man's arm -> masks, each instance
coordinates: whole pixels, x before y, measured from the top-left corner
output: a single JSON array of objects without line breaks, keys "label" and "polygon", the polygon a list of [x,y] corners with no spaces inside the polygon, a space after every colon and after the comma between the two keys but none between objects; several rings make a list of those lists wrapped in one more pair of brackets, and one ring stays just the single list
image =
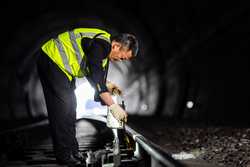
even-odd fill
[{"label": "man's arm", "polygon": [[105,48],[105,43],[102,42],[104,41],[100,41],[96,40],[93,44],[92,47],[89,52],[89,56],[88,54],[87,56],[91,73],[87,78],[92,86],[95,88],[96,94],[102,103],[108,106],[113,115],[117,120],[127,122],[127,114],[119,105],[114,102],[111,95],[108,90],[106,86],[106,79],[107,69],[104,70],[102,67],[102,60],[108,55],[109,51],[108,49],[107,51],[107,45]]},{"label": "man's arm", "polygon": [[107,106],[112,106],[110,105],[114,104],[114,102],[110,93],[108,92],[104,92],[99,95],[102,100]]},{"label": "man's arm", "polygon": [[[90,69],[90,75],[86,76],[88,80],[92,86],[95,90],[95,101],[101,101],[102,105],[104,103],[106,104],[102,99],[100,95],[101,94],[107,92],[108,92],[108,90],[106,86],[106,82],[107,70],[109,69],[103,69],[102,66],[102,60],[106,58],[109,53],[110,49],[109,43],[101,39],[97,39],[93,42],[91,46],[89,46],[91,39],[87,38],[85,38],[83,44],[84,44],[83,47],[84,50],[89,50],[87,56],[88,61],[88,65]],[[103,99],[108,102],[111,103],[111,97],[107,98],[107,94]]]}]

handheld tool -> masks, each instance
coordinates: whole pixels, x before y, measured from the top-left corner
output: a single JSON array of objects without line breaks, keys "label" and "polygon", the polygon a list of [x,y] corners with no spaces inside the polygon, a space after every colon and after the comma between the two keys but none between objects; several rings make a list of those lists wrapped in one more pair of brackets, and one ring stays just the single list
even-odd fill
[{"label": "handheld tool", "polygon": [[[110,110],[108,110],[107,117],[107,127],[111,128],[114,135],[113,146],[113,162],[113,167],[117,167],[121,165],[121,161],[120,146],[118,134],[118,129],[124,129],[124,122],[120,121],[117,120],[112,114]],[[119,96],[117,96],[118,105],[119,103],[124,110],[125,110],[125,106],[124,99],[121,95]]]}]

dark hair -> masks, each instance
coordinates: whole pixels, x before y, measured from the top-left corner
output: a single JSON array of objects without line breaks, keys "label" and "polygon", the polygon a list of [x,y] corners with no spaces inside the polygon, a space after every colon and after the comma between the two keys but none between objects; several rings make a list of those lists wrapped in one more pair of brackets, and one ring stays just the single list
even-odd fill
[{"label": "dark hair", "polygon": [[138,40],[137,39],[134,35],[126,33],[122,33],[112,36],[111,37],[111,41],[115,41],[121,43],[122,47],[125,47],[129,49],[130,50],[132,50],[132,55],[133,57],[137,56],[137,55],[139,48]]}]

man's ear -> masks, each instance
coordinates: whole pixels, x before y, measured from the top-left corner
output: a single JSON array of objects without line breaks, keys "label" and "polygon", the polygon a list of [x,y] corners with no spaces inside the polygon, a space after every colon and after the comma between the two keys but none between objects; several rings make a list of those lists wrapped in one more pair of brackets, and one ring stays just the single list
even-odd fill
[{"label": "man's ear", "polygon": [[119,50],[121,48],[121,44],[115,41],[113,41],[112,44],[112,49],[115,50]]}]

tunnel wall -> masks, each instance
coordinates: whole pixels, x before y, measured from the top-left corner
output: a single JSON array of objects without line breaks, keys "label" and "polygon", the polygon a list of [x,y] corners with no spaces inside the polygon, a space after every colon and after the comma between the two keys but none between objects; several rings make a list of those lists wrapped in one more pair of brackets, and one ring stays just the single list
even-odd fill
[{"label": "tunnel wall", "polygon": [[185,109],[186,115],[190,112],[196,116],[197,112],[200,118],[213,120],[217,124],[223,123],[242,124],[247,125],[249,116],[249,105],[248,101],[249,91],[249,51],[248,47],[249,31],[249,12],[241,15],[241,18],[235,20],[224,30],[216,33],[218,34],[212,38],[205,41],[203,45],[194,49],[190,52],[191,62],[192,66],[189,66],[189,75],[191,83],[192,83],[189,91],[188,98],[196,102],[196,106],[191,110]]}]

